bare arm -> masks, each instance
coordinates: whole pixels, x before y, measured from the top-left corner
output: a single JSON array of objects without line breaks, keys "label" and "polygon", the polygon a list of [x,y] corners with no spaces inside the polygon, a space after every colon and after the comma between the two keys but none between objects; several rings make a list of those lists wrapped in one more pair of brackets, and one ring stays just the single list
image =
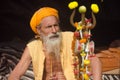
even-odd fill
[{"label": "bare arm", "polygon": [[28,48],[26,47],[21,58],[19,62],[11,73],[9,77],[8,76],[8,80],[20,80],[20,77],[25,73],[31,62],[31,59]]},{"label": "bare arm", "polygon": [[96,56],[92,57],[90,57],[91,63],[91,67],[93,76],[93,80],[102,80],[102,71],[101,67],[102,67],[100,59]]}]

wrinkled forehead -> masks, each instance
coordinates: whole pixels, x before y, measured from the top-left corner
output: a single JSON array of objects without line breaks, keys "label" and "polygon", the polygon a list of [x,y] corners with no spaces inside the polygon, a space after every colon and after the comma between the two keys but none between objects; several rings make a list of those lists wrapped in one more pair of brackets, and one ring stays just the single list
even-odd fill
[{"label": "wrinkled forehead", "polygon": [[59,23],[58,17],[57,19],[55,16],[50,16],[43,18],[41,21],[40,25],[43,26],[47,26],[56,24],[60,24]]}]

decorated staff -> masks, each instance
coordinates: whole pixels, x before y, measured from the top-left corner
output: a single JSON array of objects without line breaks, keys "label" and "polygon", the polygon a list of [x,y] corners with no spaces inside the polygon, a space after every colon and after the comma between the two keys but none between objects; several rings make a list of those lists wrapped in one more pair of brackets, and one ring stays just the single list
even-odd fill
[{"label": "decorated staff", "polygon": [[92,35],[91,33],[91,29],[93,29],[95,27],[96,23],[96,19],[94,13],[98,13],[99,11],[98,5],[96,4],[91,4],[91,15],[92,19],[87,19],[85,16],[85,14],[87,10],[85,6],[83,5],[79,7],[79,9],[78,9],[81,15],[81,19],[80,22],[74,22],[74,18],[76,10],[77,6],[78,7],[78,3],[75,1],[71,2],[70,2],[68,6],[71,9],[73,9],[73,11],[70,17],[70,22],[72,25],[73,26],[77,29],[76,30],[74,33],[74,39],[73,44],[72,46],[74,59],[73,60],[74,72],[76,79],[76,80],[80,80],[81,77],[82,79],[83,80],[90,80],[90,76],[93,74],[89,71],[89,67],[88,69],[90,62],[89,57],[93,56],[91,57],[95,56],[94,53],[94,41],[93,41],[90,39]]}]

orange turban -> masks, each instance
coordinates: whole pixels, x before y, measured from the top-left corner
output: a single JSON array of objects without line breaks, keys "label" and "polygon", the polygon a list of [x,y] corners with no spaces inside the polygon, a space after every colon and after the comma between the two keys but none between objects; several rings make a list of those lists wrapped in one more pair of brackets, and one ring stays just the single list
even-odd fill
[{"label": "orange turban", "polygon": [[59,18],[58,13],[59,12],[55,9],[50,7],[45,7],[41,8],[34,13],[31,19],[30,24],[31,27],[33,31],[37,34],[38,34],[36,29],[37,25],[39,25],[40,24],[42,19],[48,16],[54,16],[58,18]]}]

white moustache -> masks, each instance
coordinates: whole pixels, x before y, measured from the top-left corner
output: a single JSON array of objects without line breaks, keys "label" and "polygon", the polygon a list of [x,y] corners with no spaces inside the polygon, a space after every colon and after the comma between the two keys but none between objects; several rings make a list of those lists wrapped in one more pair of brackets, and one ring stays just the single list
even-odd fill
[{"label": "white moustache", "polygon": [[50,39],[54,39],[59,38],[59,35],[61,34],[57,33],[56,34],[52,34],[48,35],[49,40]]}]

